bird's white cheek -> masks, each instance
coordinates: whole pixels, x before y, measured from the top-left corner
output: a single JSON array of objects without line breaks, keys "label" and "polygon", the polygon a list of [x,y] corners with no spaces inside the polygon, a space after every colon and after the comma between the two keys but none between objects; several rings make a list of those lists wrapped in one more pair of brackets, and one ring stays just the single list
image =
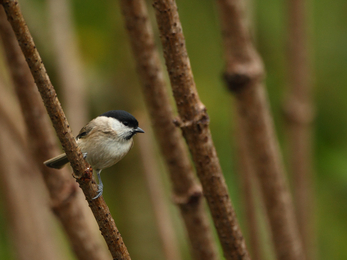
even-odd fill
[{"label": "bird's white cheek", "polygon": [[110,119],[110,125],[112,129],[116,132],[118,137],[122,139],[125,139],[127,137],[132,133],[133,129],[130,128],[121,123],[117,120],[114,119]]},{"label": "bird's white cheek", "polygon": [[124,127],[124,125],[117,120],[113,119],[114,118],[109,118],[110,121],[109,122],[111,127],[115,132],[119,133]]}]

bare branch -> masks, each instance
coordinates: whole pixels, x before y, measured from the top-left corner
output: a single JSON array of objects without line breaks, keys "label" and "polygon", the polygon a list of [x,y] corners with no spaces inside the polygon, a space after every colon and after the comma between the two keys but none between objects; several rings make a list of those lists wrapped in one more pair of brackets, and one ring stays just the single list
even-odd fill
[{"label": "bare branch", "polygon": [[313,216],[312,165],[312,124],[314,117],[312,98],[312,92],[311,77],[308,52],[307,28],[305,6],[309,1],[295,0],[287,1],[288,18],[288,54],[288,76],[289,88],[284,106],[284,110],[287,122],[287,134],[289,151],[290,169],[294,182],[294,196],[297,212],[299,228],[308,258],[312,258],[311,252],[313,243]]},{"label": "bare branch", "polygon": [[198,175],[202,184],[204,193],[211,211],[212,215],[226,259],[250,259],[246,247],[244,239],[236,219],[236,217],[228,192],[213,142],[209,128],[209,118],[206,112],[206,109],[199,98],[190,65],[189,59],[185,45],[185,41],[175,1],[171,0],[154,0],[153,4],[155,11],[164,51],[164,54],[174,96],[180,117],[175,123],[181,127],[184,136],[188,145],[194,161]]},{"label": "bare branch", "polygon": [[[80,151],[73,136],[72,136],[70,128],[55,91],[46,72],[43,62],[38,52],[19,8],[18,2],[14,0],[3,0],[2,3],[6,12],[9,21],[15,33],[23,53],[25,57],[45,105],[54,127],[65,151],[73,168],[76,169],[75,174],[80,179],[88,165],[86,163],[83,159]],[[78,153],[73,152],[78,150]]]},{"label": "bare branch", "polygon": [[255,170],[262,191],[269,220],[274,244],[278,260],[294,260],[305,259],[297,226],[290,193],[285,178],[284,169],[282,164],[280,151],[277,142],[272,119],[269,109],[265,90],[262,80],[264,76],[264,71],[262,61],[253,46],[249,32],[245,25],[241,1],[233,0],[217,0],[220,14],[226,61],[225,78],[228,88],[235,94],[237,111],[240,116],[240,127],[245,134],[249,150],[252,154]]},{"label": "bare branch", "polygon": [[0,3],[4,6],[8,19],[16,35],[17,39],[31,71],[54,127],[74,171],[76,177],[86,197],[106,242],[113,257],[119,259],[130,259],[129,254],[117,229],[114,221],[106,204],[102,198],[91,200],[95,195],[97,191],[96,185],[92,185],[92,182],[95,183],[91,170],[83,158],[80,150],[77,145],[63,111],[54,89],[47,74],[41,58],[38,52],[22,15],[17,1],[13,0],[2,0]]},{"label": "bare branch", "polygon": [[1,5],[0,7],[0,34],[12,78],[28,131],[28,139],[38,166],[43,174],[44,179],[51,197],[54,212],[59,218],[69,238],[75,253],[79,259],[87,260],[98,259],[105,259],[109,258],[109,254],[104,248],[97,234],[96,224],[90,223],[90,212],[84,199],[81,195],[82,191],[78,189],[77,185],[66,168],[60,171],[55,170],[44,166],[42,162],[49,158],[54,157],[59,151],[53,131],[43,104],[27,64],[21,51],[16,38],[10,25],[6,19],[6,15]]},{"label": "bare branch", "polygon": [[158,52],[156,48],[153,33],[149,19],[147,9],[144,0],[121,0],[121,6],[135,59],[137,63],[137,68],[141,81],[146,104],[150,113],[154,131],[169,172],[172,183],[173,193],[174,200],[178,205],[186,227],[190,242],[194,259],[214,260],[219,259],[208,218],[203,203],[202,190],[196,179],[190,162],[188,153],[180,133],[173,123],[174,119],[163,71]]},{"label": "bare branch", "polygon": [[236,114],[236,141],[237,149],[238,171],[240,179],[242,183],[242,187],[244,203],[243,203],[245,211],[246,222],[249,241],[249,248],[251,255],[253,259],[259,260],[263,259],[261,247],[261,237],[260,226],[257,220],[256,194],[258,190],[254,188],[258,188],[254,181],[255,173],[254,166],[252,163],[252,158],[249,150],[248,149],[245,134],[240,127],[240,123],[238,121],[240,120],[239,115]]}]

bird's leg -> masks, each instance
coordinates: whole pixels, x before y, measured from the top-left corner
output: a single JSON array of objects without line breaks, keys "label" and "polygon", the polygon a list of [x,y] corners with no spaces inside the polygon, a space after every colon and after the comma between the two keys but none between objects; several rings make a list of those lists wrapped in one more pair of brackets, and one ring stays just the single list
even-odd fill
[{"label": "bird's leg", "polygon": [[99,181],[97,194],[92,200],[99,198],[102,195],[103,191],[103,184],[101,178],[101,170],[99,170],[97,171],[98,183]]},{"label": "bird's leg", "polygon": [[86,159],[87,157],[87,151],[86,153],[82,153],[83,157],[83,159]]}]

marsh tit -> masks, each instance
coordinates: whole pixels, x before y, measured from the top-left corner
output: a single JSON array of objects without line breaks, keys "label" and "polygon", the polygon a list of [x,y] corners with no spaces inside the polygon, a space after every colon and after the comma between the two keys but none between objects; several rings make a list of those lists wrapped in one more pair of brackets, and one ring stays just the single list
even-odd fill
[{"label": "marsh tit", "polygon": [[[115,164],[119,161],[126,155],[133,145],[133,139],[132,137],[138,133],[145,133],[138,125],[138,121],[128,112],[120,110],[112,110],[98,116],[81,129],[76,138],[77,143],[82,152],[85,159],[92,167],[97,174],[99,182],[98,187],[98,194],[92,199],[95,199],[101,196],[103,192],[103,185],[100,174],[102,170]],[[69,162],[65,153],[43,162],[45,165],[52,168],[59,169]]]}]

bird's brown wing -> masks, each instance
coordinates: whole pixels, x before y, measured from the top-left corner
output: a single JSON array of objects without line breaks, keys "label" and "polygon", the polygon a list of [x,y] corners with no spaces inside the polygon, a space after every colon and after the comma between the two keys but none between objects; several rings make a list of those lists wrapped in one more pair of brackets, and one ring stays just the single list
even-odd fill
[{"label": "bird's brown wing", "polygon": [[90,122],[89,124],[88,124],[81,129],[79,133],[76,137],[77,140],[85,137],[89,134],[94,127]]}]

